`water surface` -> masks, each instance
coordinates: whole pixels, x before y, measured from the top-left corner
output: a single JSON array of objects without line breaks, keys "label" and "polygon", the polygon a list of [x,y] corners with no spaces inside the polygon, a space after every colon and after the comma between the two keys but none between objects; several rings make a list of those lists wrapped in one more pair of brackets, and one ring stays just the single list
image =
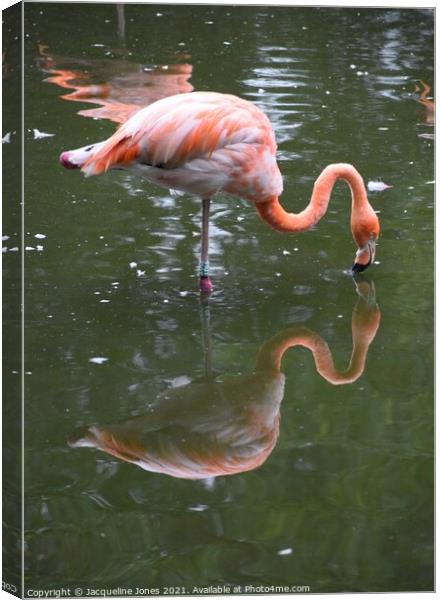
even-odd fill
[{"label": "water surface", "polygon": [[[428,10],[128,5],[119,14],[115,5],[32,3],[25,7],[25,246],[25,371],[26,583],[29,589],[66,586],[185,587],[219,585],[309,585],[312,592],[432,590],[433,586],[433,234],[434,187],[433,152],[433,12]],[[247,202],[221,195],[212,203],[210,252],[215,290],[207,306],[199,297],[197,275],[201,205],[196,198],[175,196],[122,171],[91,179],[58,167],[59,152],[108,137],[116,126],[107,113],[108,103],[90,102],[90,85],[106,85],[111,102],[133,105],[191,89],[235,93],[257,103],[269,116],[276,130],[285,189],[283,205],[296,212],[307,203],[315,177],[329,162],[348,161],[356,165],[365,179],[394,186],[369,195],[383,225],[375,263],[361,280],[362,295],[346,272],[355,252],[349,229],[349,196],[344,184],[337,185],[327,215],[314,230],[297,236],[280,235],[263,224]],[[230,475],[213,469],[202,478],[186,478],[135,464],[141,448],[157,462],[172,448],[221,460],[234,444],[231,437],[215,452],[201,432],[225,423],[233,430],[239,424],[251,436]],[[353,382],[330,383],[318,371],[310,350],[300,345],[284,352],[278,372],[256,359],[269,340],[302,327],[329,346],[339,373],[351,363],[353,310],[356,334],[371,336],[361,370]],[[113,452],[79,447],[90,426],[103,430],[116,427],[124,442]],[[13,232],[7,232],[5,261],[13,254]],[[54,136],[34,138],[34,128]],[[189,410],[178,411],[181,400]]]}]

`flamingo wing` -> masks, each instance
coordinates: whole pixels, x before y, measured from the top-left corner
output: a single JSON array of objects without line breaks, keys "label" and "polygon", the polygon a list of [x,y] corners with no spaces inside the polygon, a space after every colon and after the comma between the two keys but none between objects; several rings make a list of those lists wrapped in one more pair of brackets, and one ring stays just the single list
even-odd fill
[{"label": "flamingo wing", "polygon": [[[267,186],[270,178],[276,179],[276,190],[270,189],[271,194],[281,192],[281,178],[275,160],[276,144],[270,121],[256,106],[242,99],[229,95],[207,92],[194,92],[165,98],[139,111],[118,129],[116,133],[99,147],[82,166],[82,170],[88,175],[98,174],[117,167],[154,167],[162,173],[155,175],[151,168],[146,176],[160,184],[195,193],[207,193],[208,188],[222,189],[251,199],[258,193],[262,200],[262,186]],[[250,184],[250,177],[256,182],[256,177],[262,179],[258,186]],[[213,185],[207,187],[206,182],[212,177]],[[268,177],[261,178],[266,169]]]}]

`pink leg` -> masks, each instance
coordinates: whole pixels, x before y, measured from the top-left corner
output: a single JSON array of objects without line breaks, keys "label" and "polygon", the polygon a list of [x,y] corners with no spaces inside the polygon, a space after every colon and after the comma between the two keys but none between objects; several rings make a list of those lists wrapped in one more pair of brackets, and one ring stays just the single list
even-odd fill
[{"label": "pink leg", "polygon": [[209,294],[212,290],[213,286],[209,276],[209,263],[208,259],[209,239],[209,219],[210,199],[202,199],[202,236],[201,251],[200,274],[200,292]]}]

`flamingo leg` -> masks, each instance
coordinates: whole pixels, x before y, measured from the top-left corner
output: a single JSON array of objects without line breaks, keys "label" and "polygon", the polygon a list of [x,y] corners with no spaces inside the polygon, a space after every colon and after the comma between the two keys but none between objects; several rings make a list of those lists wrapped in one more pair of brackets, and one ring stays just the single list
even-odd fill
[{"label": "flamingo leg", "polygon": [[208,259],[209,243],[209,221],[210,199],[202,199],[202,234],[201,249],[200,272],[200,289],[202,293],[211,293],[213,286],[209,276],[209,263]]},{"label": "flamingo leg", "polygon": [[211,339],[210,316],[210,304],[206,295],[201,295],[200,306],[200,313],[201,325],[204,366],[205,380],[209,381],[214,379],[212,361],[212,344]]}]

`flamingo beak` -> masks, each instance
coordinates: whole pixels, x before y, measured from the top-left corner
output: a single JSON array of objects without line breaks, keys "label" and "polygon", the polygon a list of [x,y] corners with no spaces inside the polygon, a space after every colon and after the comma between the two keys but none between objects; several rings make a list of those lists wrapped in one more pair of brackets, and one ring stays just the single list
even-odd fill
[{"label": "flamingo beak", "polygon": [[366,244],[358,249],[356,254],[355,261],[353,265],[351,270],[353,274],[357,274],[362,272],[368,268],[371,265],[375,258],[376,242],[375,238],[372,237]]},{"label": "flamingo beak", "polygon": [[59,160],[60,164],[64,167],[68,169],[76,169],[80,168],[79,165],[75,164],[71,159],[71,154],[69,151],[65,151],[60,155]]}]

